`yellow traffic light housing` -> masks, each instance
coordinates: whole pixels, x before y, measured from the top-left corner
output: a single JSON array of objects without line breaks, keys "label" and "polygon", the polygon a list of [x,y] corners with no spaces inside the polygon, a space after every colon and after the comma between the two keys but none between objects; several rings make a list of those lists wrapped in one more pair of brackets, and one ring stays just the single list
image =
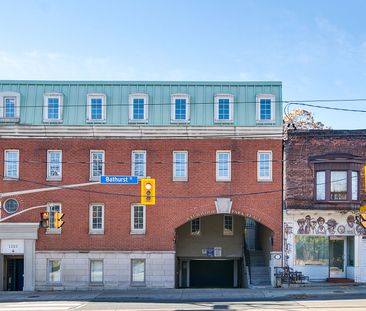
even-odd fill
[{"label": "yellow traffic light housing", "polygon": [[356,216],[356,219],[357,223],[358,223],[364,227],[362,228],[366,228],[366,206],[364,205],[365,206],[361,206],[359,210],[360,213]]},{"label": "yellow traffic light housing", "polygon": [[141,204],[148,205],[154,205],[155,203],[155,198],[156,194],[155,189],[155,179],[151,178],[142,178],[141,181]]},{"label": "yellow traffic light housing", "polygon": [[64,223],[65,222],[61,220],[64,215],[64,214],[59,212],[55,212],[54,215],[54,228],[61,228]]},{"label": "yellow traffic light housing", "polygon": [[40,215],[40,227],[43,228],[49,228],[49,213],[47,212],[41,212]]}]

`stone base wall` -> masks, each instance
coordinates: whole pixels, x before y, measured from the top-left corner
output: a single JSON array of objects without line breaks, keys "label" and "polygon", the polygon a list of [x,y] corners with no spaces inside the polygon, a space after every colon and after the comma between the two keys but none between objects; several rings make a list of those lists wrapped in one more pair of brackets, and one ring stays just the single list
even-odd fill
[{"label": "stone base wall", "polygon": [[[124,289],[134,287],[131,283],[131,259],[145,259],[145,286],[148,288],[174,288],[175,284],[175,252],[150,252],[146,251],[136,252],[90,252],[86,253],[78,252],[62,252],[55,251],[51,252],[36,252],[36,266],[35,270],[36,276],[36,282],[35,286],[36,290],[79,290]],[[57,284],[51,284],[48,280],[48,260],[54,259],[61,260],[61,283]],[[99,284],[90,284],[90,260],[103,260],[103,283]]]}]

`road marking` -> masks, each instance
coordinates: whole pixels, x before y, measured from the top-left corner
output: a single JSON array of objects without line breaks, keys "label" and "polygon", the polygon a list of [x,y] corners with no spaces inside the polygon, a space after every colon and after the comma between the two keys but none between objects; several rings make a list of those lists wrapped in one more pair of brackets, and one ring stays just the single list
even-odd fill
[{"label": "road marking", "polygon": [[35,302],[28,302],[10,303],[0,304],[0,310],[3,311],[40,311],[45,310],[54,311],[58,311],[74,309],[81,306],[85,304],[86,303],[76,302],[62,302],[48,301],[42,302],[39,301]]}]

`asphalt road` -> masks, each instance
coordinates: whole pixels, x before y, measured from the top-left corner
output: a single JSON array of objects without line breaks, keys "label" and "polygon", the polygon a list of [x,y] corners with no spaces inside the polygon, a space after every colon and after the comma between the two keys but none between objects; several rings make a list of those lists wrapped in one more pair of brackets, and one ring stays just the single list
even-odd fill
[{"label": "asphalt road", "polygon": [[310,311],[314,310],[327,311],[366,311],[366,298],[361,298],[343,299],[324,299],[318,300],[314,299],[302,300],[278,301],[218,302],[165,302],[111,302],[105,301],[101,302],[87,301],[30,301],[8,302],[0,303],[0,311],[40,311],[44,310],[53,311],[82,310],[90,310],[107,311],[116,310],[147,311],[163,310],[186,311],[192,310],[215,311],[253,310],[258,311]]}]

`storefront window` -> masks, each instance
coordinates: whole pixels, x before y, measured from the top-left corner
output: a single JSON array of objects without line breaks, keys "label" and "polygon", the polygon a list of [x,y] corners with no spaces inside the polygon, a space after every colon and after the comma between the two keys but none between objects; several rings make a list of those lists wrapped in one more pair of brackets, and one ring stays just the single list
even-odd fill
[{"label": "storefront window", "polygon": [[297,235],[295,236],[296,254],[295,265],[301,266],[308,265],[329,265],[329,241],[328,237],[307,236],[303,236]]}]

